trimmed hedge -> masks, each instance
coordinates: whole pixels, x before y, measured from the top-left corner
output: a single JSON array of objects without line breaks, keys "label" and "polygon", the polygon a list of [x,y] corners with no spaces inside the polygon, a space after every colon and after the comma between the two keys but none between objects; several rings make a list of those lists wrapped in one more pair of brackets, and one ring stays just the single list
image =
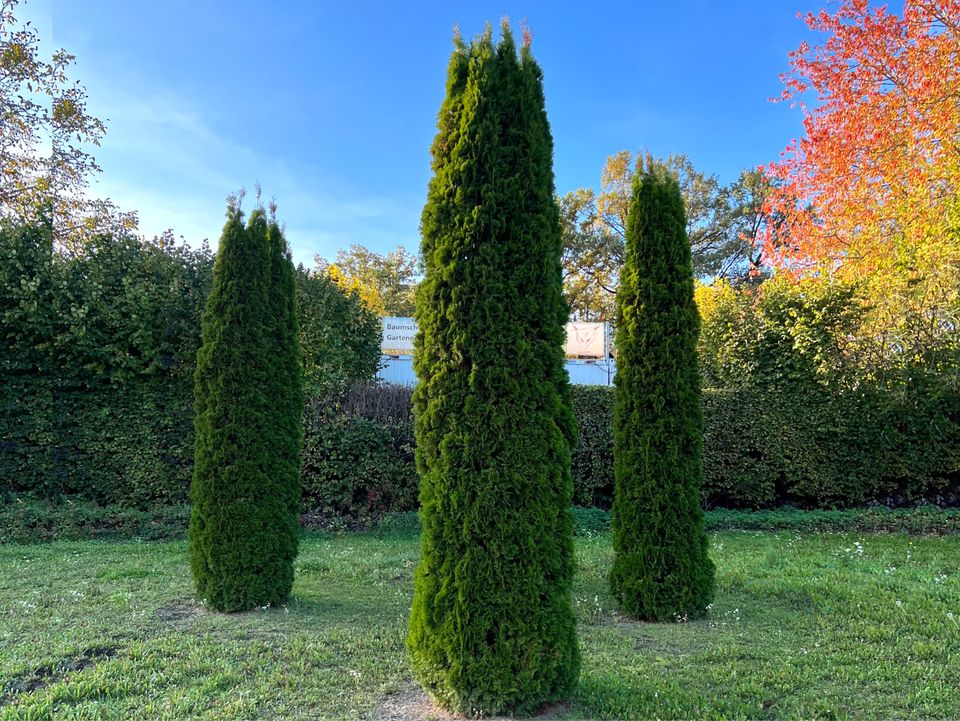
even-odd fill
[{"label": "trimmed hedge", "polygon": [[[704,506],[759,509],[788,504],[804,508],[848,508],[874,501],[900,507],[924,500],[939,505],[960,505],[960,418],[955,397],[929,394],[923,402],[878,393],[838,397],[812,391],[787,398],[774,391],[759,389],[704,390]],[[70,390],[84,399],[75,401],[65,392],[62,412],[46,430],[35,422],[42,414],[23,413],[23,423],[9,427],[2,463],[7,496],[27,494],[51,499],[78,498],[145,509],[158,504],[185,503],[192,469],[192,410],[189,393],[171,383]],[[314,398],[305,411],[301,475],[304,509],[365,526],[383,513],[417,509],[417,494],[409,387],[366,384],[352,387],[338,404]],[[572,399],[580,431],[572,459],[575,506],[610,508],[613,488],[612,449],[612,389],[600,386],[572,386]],[[8,408],[43,402],[44,381],[22,382],[0,391],[0,401]],[[41,453],[44,432],[66,440],[44,455],[55,473],[39,476],[35,460]],[[90,484],[86,472],[94,461],[99,464],[96,484]],[[165,408],[165,415],[148,411],[154,407]],[[41,478],[53,478],[52,488]]]},{"label": "trimmed hedge", "polygon": [[0,543],[17,543],[26,544],[43,542],[91,539],[117,541],[133,539],[148,540],[185,540],[191,509],[188,505],[157,505],[147,511],[119,505],[101,505],[85,500],[54,502],[26,497],[18,497],[0,505]]},{"label": "trimmed hedge", "polygon": [[571,386],[573,410],[578,423],[578,442],[572,454],[572,472],[574,487],[574,502],[575,506],[610,508],[613,500],[613,437],[612,433],[613,413],[613,389],[601,386]]},{"label": "trimmed hedge", "polygon": [[353,413],[342,415],[325,412],[322,404],[314,402],[308,407],[304,425],[305,434],[301,470],[304,509],[335,524],[338,520],[344,525],[366,525],[387,512],[412,510],[417,507],[418,483],[414,462],[414,448],[411,419],[384,422]]},{"label": "trimmed hedge", "polygon": [[[895,394],[878,390],[838,395],[816,387],[789,396],[771,389],[704,390],[705,425],[703,502],[705,506],[750,509],[772,508],[787,504],[802,508],[849,508],[875,501],[898,507],[924,501],[941,505],[960,505],[960,417],[955,396],[932,393]],[[416,505],[409,413],[410,389],[397,386],[369,384],[352,387],[344,401],[345,415],[334,413],[308,421],[302,478],[310,506],[325,495],[344,488],[342,496],[325,498],[323,507],[339,509],[338,513],[370,518],[383,511],[413,510]],[[572,398],[580,432],[572,460],[575,505],[609,508],[613,490],[612,433],[613,389],[600,386],[572,386]],[[380,471],[349,459],[377,457]],[[395,503],[367,506],[366,497],[395,499]],[[316,442],[317,423],[327,424],[322,445]]]},{"label": "trimmed hedge", "polygon": [[209,286],[210,256],[206,248],[196,251],[161,240],[151,243],[134,238],[98,236],[90,241],[81,257],[55,253],[47,227],[15,226],[0,221],[0,391],[0,496],[30,493],[49,499],[66,496],[139,507],[184,502],[192,468],[192,358],[198,339],[198,313]]},{"label": "trimmed hedge", "polygon": [[[49,500],[71,499],[149,509],[155,506],[185,503],[193,468],[193,374],[200,333],[199,317],[210,288],[213,258],[206,244],[196,251],[164,237],[149,241],[133,237],[93,237],[79,256],[55,252],[48,227],[21,225],[0,219],[0,482],[0,499],[28,495]],[[354,293],[344,293],[326,275],[300,270],[296,274],[305,378],[310,394],[322,395],[341,390],[353,380],[372,377],[379,359],[379,322]]]},{"label": "trimmed hedge", "polygon": [[927,392],[894,393],[877,389],[833,393],[816,386],[789,395],[763,388],[714,391],[705,394],[705,501],[708,505],[735,508],[766,508],[787,504],[805,508],[844,508],[875,501],[897,506],[924,500],[941,505],[955,505],[960,499],[960,412],[956,396]]}]

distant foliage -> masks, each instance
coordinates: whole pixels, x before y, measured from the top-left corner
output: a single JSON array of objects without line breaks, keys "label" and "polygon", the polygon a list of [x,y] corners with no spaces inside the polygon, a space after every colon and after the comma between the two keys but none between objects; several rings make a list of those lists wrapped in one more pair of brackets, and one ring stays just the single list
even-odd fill
[{"label": "distant foliage", "polygon": [[393,251],[381,254],[358,244],[352,244],[348,250],[339,250],[334,261],[330,262],[319,256],[315,257],[318,273],[326,275],[332,279],[347,293],[356,293],[366,308],[378,316],[411,316],[414,310],[415,292],[420,266],[418,257],[399,246]]},{"label": "distant foliage", "polygon": [[843,385],[851,383],[857,368],[860,323],[865,310],[856,286],[849,283],[790,278],[778,276],[755,288],[737,288],[723,281],[697,288],[695,295],[702,322],[700,338],[700,363],[705,385],[712,388],[733,388],[756,386],[790,388],[799,385]]},{"label": "distant foliage", "polygon": [[541,72],[525,43],[519,55],[506,24],[500,41],[494,45],[489,31],[469,45],[457,39],[432,152],[434,172],[422,218],[425,277],[418,289],[416,315],[419,326],[414,363],[419,380],[413,396],[423,533],[408,639],[415,676],[430,694],[452,710],[473,715],[532,712],[545,703],[567,698],[577,680],[580,660],[571,601],[573,561],[570,458],[575,431],[562,355],[567,307],[562,297],[560,225],[553,187],[552,144],[544,109]]},{"label": "distant foliage", "polygon": [[344,289],[326,273],[306,270],[301,267],[296,270],[297,301],[299,312],[299,339],[304,368],[304,385],[307,396],[313,398],[331,398],[343,392],[351,383],[370,379],[376,373],[380,359],[380,345],[381,331],[379,317],[364,305],[357,292]]},{"label": "distant foliage", "polygon": [[697,353],[699,318],[693,296],[694,286],[689,242],[686,235],[684,207],[677,181],[663,169],[649,164],[635,176],[626,232],[626,259],[617,296],[617,367],[614,415],[614,461],[615,491],[613,509],[614,560],[610,580],[612,592],[625,612],[644,620],[661,621],[703,616],[714,594],[714,567],[707,555],[707,543],[701,506],[703,426]]},{"label": "distant foliage", "polygon": [[828,267],[854,277],[908,270],[930,275],[948,252],[951,262],[957,263],[957,217],[947,211],[960,192],[960,147],[955,129],[960,125],[960,52],[960,0],[912,0],[900,10],[859,0],[842,0],[821,13],[806,13],[805,22],[817,37],[812,44],[805,41],[789,55],[790,69],[784,76],[783,101],[812,100],[802,106],[805,134],[791,142],[778,162],[769,165],[768,174],[778,182],[767,203],[770,210],[783,216],[784,233],[766,238],[772,258],[792,270],[808,264],[815,270]]},{"label": "distant foliage", "polygon": [[[564,245],[563,262],[565,291],[573,318],[580,320],[613,320],[615,313],[615,296],[624,259],[628,208],[636,165],[642,159],[625,150],[608,157],[601,172],[599,194],[591,188],[580,188],[559,198]],[[653,160],[657,167],[678,179],[683,199],[695,275],[730,279],[738,283],[753,282],[764,273],[764,253],[756,240],[774,226],[762,205],[770,190],[770,182],[761,171],[745,169],[731,185],[721,185],[717,177],[699,171],[684,154]]]},{"label": "distant foliage", "polygon": [[765,208],[780,220],[762,236],[769,256],[786,275],[803,276],[808,283],[856,282],[861,315],[856,332],[857,350],[867,375],[877,376],[898,365],[905,376],[935,373],[946,385],[960,386],[960,179],[960,102],[960,0],[920,0],[890,5],[856,0],[842,0],[804,18],[813,35],[790,54],[782,99],[801,105],[805,129],[767,169],[773,188]]},{"label": "distant foliage", "polygon": [[298,537],[300,419],[303,404],[297,336],[293,272],[283,237],[275,223],[268,221],[262,209],[254,210],[245,228],[239,208],[231,204],[219,246],[211,291],[203,314],[202,339],[195,376],[196,448],[191,498],[193,505],[189,530],[190,564],[198,595],[217,611],[235,611],[278,603],[290,595]]}]

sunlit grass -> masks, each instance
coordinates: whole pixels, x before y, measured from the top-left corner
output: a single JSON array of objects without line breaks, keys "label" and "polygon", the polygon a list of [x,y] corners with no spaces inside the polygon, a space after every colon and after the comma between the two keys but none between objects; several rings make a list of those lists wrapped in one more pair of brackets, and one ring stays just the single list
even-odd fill
[{"label": "sunlit grass", "polygon": [[[418,538],[409,533],[382,538],[373,534],[312,537],[303,541],[293,599],[284,607],[228,616],[206,613],[192,598],[184,543],[59,542],[45,545],[0,547],[0,719],[340,719],[402,717],[404,706],[396,700],[417,697],[403,650]],[[712,536],[712,554],[718,569],[718,595],[708,620],[662,625],[634,623],[618,615],[605,583],[612,552],[606,535],[579,540],[575,596],[584,660],[580,687],[570,707],[553,711],[555,718],[960,718],[960,539],[956,537],[725,532]]]}]

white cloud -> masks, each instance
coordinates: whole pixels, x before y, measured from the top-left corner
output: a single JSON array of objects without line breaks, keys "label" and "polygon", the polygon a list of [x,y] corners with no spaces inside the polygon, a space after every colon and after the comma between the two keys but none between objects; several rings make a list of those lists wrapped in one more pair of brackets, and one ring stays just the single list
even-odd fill
[{"label": "white cloud", "polygon": [[93,195],[112,198],[121,208],[139,211],[141,232],[149,237],[169,228],[195,246],[206,236],[214,247],[222,225],[226,195],[244,184],[248,192],[246,207],[253,207],[252,185],[259,180],[266,199],[277,198],[280,219],[285,222],[295,260],[309,264],[314,254],[332,257],[337,249],[356,242],[382,250],[403,244],[410,248],[416,245],[421,198],[406,194],[388,196],[349,192],[349,184],[327,173],[318,173],[306,167],[293,167],[288,159],[268,156],[254,148],[230,140],[195,108],[169,92],[134,97],[113,83],[108,91],[94,83],[90,85],[97,113],[109,119],[107,135],[96,154],[104,171],[90,189]]}]

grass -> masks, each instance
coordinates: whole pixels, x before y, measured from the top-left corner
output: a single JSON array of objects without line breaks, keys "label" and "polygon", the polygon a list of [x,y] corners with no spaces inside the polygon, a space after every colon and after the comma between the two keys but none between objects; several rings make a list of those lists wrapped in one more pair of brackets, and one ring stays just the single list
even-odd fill
[{"label": "grass", "polygon": [[[90,541],[0,546],[0,719],[334,719],[425,718],[406,661],[403,641],[418,547],[415,532],[310,536],[303,541],[294,596],[285,607],[227,616],[207,613],[192,600],[184,543]],[[960,537],[725,531],[712,535],[712,555],[718,566],[718,596],[706,621],[657,625],[632,622],[619,616],[605,585],[612,549],[605,533],[579,539],[575,596],[584,660],[580,686],[570,706],[553,711],[551,718],[855,719],[960,718]]]},{"label": "grass", "polygon": [[[0,543],[33,543],[63,540],[126,540],[132,538],[147,540],[176,540],[185,537],[190,514],[189,505],[157,505],[145,510],[119,505],[100,505],[87,500],[65,498],[57,501],[22,496],[0,499]],[[803,510],[792,508],[769,509],[756,511],[715,509],[705,512],[707,531],[748,530],[815,532],[901,532],[915,534],[960,534],[960,508],[944,508],[928,505],[919,507],[892,509],[881,506],[840,510]],[[607,534],[610,530],[610,512],[601,508],[573,508],[577,535],[587,537]],[[354,528],[355,520],[327,516],[309,511],[301,517],[301,526],[318,530],[338,532]],[[390,513],[379,521],[380,527],[410,532],[419,528],[417,512]]]}]

